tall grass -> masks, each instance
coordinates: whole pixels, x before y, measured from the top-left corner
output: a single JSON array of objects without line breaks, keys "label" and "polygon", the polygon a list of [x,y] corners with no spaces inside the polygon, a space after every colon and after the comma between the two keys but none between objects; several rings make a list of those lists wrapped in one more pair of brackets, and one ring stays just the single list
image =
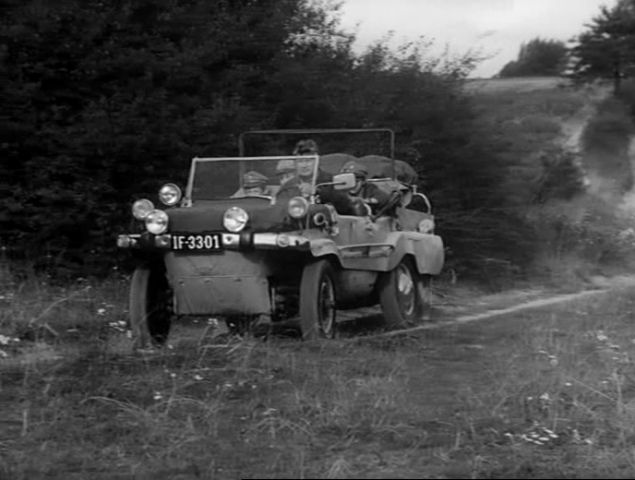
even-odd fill
[{"label": "tall grass", "polygon": [[[175,328],[170,346],[152,354],[132,354],[125,329],[113,323],[125,310],[124,282],[107,282],[84,292],[82,285],[67,289],[40,285],[35,302],[17,292],[10,307],[17,316],[0,322],[0,331],[10,335],[30,330],[23,325],[49,309],[43,318],[56,333],[28,336],[4,349],[9,356],[0,365],[3,423],[0,433],[0,477],[20,479],[45,478],[395,478],[427,477],[445,478],[628,477],[634,472],[635,338],[631,327],[635,298],[628,292],[543,312],[527,312],[484,323],[444,327],[415,336],[373,339],[356,336],[328,342],[306,342],[282,337],[263,342],[207,335],[205,325],[182,321]],[[53,355],[28,355],[45,345]]]}]

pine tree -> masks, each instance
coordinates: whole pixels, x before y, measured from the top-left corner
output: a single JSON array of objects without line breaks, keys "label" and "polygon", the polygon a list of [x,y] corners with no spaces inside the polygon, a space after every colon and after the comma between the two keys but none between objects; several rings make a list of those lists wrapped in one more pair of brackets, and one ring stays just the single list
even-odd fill
[{"label": "pine tree", "polygon": [[599,13],[587,27],[587,29],[576,38],[574,46],[570,50],[570,75],[575,79],[583,81],[599,78],[611,78],[613,82],[615,95],[619,95],[622,79],[635,73],[635,0],[619,0],[613,8],[602,6]]}]

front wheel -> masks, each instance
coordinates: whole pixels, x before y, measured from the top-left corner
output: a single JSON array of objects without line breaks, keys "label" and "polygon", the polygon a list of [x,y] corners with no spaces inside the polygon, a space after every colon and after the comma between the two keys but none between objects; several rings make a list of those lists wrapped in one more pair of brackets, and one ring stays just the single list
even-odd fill
[{"label": "front wheel", "polygon": [[319,338],[334,338],[336,334],[336,302],[333,266],[326,260],[319,260],[304,267],[300,287],[300,319],[303,339],[307,340]]},{"label": "front wheel", "polygon": [[172,313],[171,293],[165,272],[162,268],[142,266],[135,269],[131,281],[129,301],[130,323],[134,346],[138,348],[145,348],[153,345],[161,345],[165,343],[168,337],[173,311]]},{"label": "front wheel", "polygon": [[404,259],[392,270],[381,274],[378,280],[378,287],[380,303],[387,326],[391,328],[402,328],[416,323],[428,313],[430,284],[429,277],[420,275],[408,259]]}]

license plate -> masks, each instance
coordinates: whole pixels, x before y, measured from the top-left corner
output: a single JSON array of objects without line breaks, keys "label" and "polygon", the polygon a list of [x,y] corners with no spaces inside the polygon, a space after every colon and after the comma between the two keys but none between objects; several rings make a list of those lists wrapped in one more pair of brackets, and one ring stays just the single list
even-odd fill
[{"label": "license plate", "polygon": [[221,235],[217,233],[201,234],[172,234],[172,250],[181,251],[221,251],[223,248]]}]

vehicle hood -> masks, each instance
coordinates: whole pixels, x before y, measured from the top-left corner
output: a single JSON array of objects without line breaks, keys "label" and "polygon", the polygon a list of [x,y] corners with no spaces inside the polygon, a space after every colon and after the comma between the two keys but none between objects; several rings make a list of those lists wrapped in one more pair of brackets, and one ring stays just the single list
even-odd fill
[{"label": "vehicle hood", "polygon": [[253,231],[264,231],[271,232],[291,230],[292,226],[289,221],[285,204],[272,205],[261,199],[238,199],[234,200],[202,201],[190,207],[173,208],[167,211],[169,218],[169,231],[177,232],[224,231],[223,220],[224,213],[232,206],[240,207],[248,213],[249,219],[246,229]]}]

